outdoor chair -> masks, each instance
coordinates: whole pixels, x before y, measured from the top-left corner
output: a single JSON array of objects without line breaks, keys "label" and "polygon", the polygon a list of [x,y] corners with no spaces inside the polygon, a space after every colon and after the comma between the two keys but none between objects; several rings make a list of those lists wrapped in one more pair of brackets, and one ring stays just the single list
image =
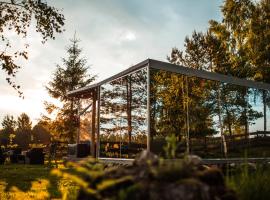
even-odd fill
[{"label": "outdoor chair", "polygon": [[11,154],[10,157],[10,162],[14,164],[17,163],[21,163],[25,164],[25,157],[26,156],[22,155],[22,149],[20,148],[15,148],[17,149],[13,149]]},{"label": "outdoor chair", "polygon": [[90,145],[86,143],[81,143],[77,144],[77,158],[82,158],[86,157],[90,155]]},{"label": "outdoor chair", "polygon": [[29,159],[29,164],[44,164],[44,157],[43,148],[33,148],[27,152],[27,156]]}]

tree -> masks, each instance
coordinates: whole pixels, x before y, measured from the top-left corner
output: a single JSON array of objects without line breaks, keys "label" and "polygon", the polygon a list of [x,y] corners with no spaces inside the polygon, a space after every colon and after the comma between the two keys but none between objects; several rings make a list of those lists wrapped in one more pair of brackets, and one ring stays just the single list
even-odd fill
[{"label": "tree", "polygon": [[[249,0],[238,1],[236,0],[225,0],[221,8],[223,16],[222,23],[210,19],[208,29],[206,33],[198,33],[195,31],[190,38],[185,38],[185,48],[183,52],[173,47],[169,61],[175,64],[181,64],[193,68],[216,72],[241,78],[250,79],[266,82],[270,81],[269,52],[269,14],[270,6],[269,1],[265,0],[257,2]],[[252,107],[249,100],[252,95],[256,100],[257,91],[253,89],[244,87],[236,86],[225,83],[216,83],[211,86],[212,90],[212,97],[208,100],[212,101],[212,110],[218,117],[222,136],[224,128],[231,136],[233,129],[238,130],[244,129],[244,133],[248,136],[249,128],[249,124],[253,124],[256,119],[262,117],[262,113],[255,111]],[[266,132],[266,105],[269,104],[269,91],[261,91],[264,107],[264,129]],[[239,129],[239,126],[244,128]]]},{"label": "tree", "polygon": [[1,122],[3,128],[0,133],[0,140],[1,138],[0,142],[2,146],[3,145],[6,146],[10,144],[10,142],[12,143],[11,139],[14,135],[15,134],[16,122],[14,119],[15,118],[11,115],[10,117],[10,115],[6,115],[3,120],[2,123]]},{"label": "tree", "polygon": [[[136,137],[137,137],[139,132],[142,133],[145,131],[144,128],[146,117],[145,113],[146,109],[146,69],[142,69],[131,74],[118,79],[114,80],[109,83],[105,84],[101,88],[102,97],[101,98],[101,124],[105,124],[101,126],[101,130],[105,132],[108,136],[107,141],[111,138],[118,134],[121,138],[120,140],[129,144],[138,142]],[[125,133],[124,136],[121,136],[121,132]]]},{"label": "tree", "polygon": [[37,144],[49,144],[51,140],[51,135],[48,127],[46,122],[43,122],[42,120],[40,121],[33,127],[32,132],[33,138],[33,142]]},{"label": "tree", "polygon": [[33,141],[32,134],[32,123],[28,115],[24,113],[23,113],[18,117],[17,122],[17,128],[15,134],[15,143],[19,145],[19,147],[24,148],[22,149],[26,149],[28,148],[30,143]]},{"label": "tree", "polygon": [[0,1],[1,18],[0,21],[0,36],[2,44],[2,48],[0,50],[0,64],[2,69],[7,75],[6,81],[17,91],[21,97],[22,93],[20,90],[20,86],[17,85],[13,80],[17,72],[21,67],[16,61],[19,58],[28,59],[28,54],[27,50],[28,44],[25,44],[25,48],[21,50],[15,50],[9,40],[8,36],[11,31],[17,34],[18,37],[23,38],[27,36],[31,23],[34,21],[35,25],[35,31],[41,34],[43,39],[42,40],[43,43],[47,41],[50,38],[54,39],[55,33],[59,33],[63,32],[64,16],[60,13],[58,9],[48,5],[45,1],[39,0],[6,0],[4,1]]},{"label": "tree", "polygon": [[[250,19],[249,33],[247,37],[247,46],[248,54],[251,63],[255,68],[254,80],[258,81],[262,81],[270,84],[270,45],[269,47],[270,39],[270,31],[269,33],[270,25],[270,0],[261,0],[254,9],[253,14]],[[263,104],[264,127],[264,131],[267,131],[267,106],[270,107],[270,95],[269,91],[264,90],[259,92],[261,93]]]},{"label": "tree", "polygon": [[78,100],[74,97],[68,97],[67,94],[68,92],[85,86],[89,84],[95,80],[96,76],[88,75],[89,65],[88,67],[86,59],[81,57],[82,50],[78,46],[79,41],[74,35],[74,38],[70,40],[71,44],[67,47],[67,51],[68,57],[62,59],[62,65],[57,65],[52,80],[48,84],[46,88],[49,94],[54,98],[58,99],[64,106],[59,107],[51,103],[45,102],[45,106],[49,114],[55,111],[56,115],[56,119],[54,120],[47,118],[51,123],[52,131],[58,138],[73,143],[75,140],[76,131],[79,125],[78,123],[77,110]]}]

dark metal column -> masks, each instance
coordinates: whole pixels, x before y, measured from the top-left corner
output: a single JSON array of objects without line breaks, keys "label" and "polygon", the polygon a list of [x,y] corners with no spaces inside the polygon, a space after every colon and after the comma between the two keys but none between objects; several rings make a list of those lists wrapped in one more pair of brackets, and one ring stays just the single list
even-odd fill
[{"label": "dark metal column", "polygon": [[151,152],[150,151],[151,138],[151,134],[150,131],[151,131],[150,126],[150,120],[151,122],[150,117],[151,117],[150,113],[151,109],[150,102],[150,67],[148,63],[147,70],[147,151]]},{"label": "dark metal column", "polygon": [[96,141],[95,137],[96,131],[96,103],[97,97],[96,92],[97,94],[96,88],[93,92],[93,97],[92,97],[93,102],[92,107],[92,122],[91,139],[91,155],[92,157],[96,157],[95,149],[96,147]]},{"label": "dark metal column", "polygon": [[97,125],[96,132],[97,136],[96,141],[96,156],[98,159],[99,155],[100,139],[100,85],[97,89],[97,97],[98,95],[97,102],[98,100],[97,105]]}]

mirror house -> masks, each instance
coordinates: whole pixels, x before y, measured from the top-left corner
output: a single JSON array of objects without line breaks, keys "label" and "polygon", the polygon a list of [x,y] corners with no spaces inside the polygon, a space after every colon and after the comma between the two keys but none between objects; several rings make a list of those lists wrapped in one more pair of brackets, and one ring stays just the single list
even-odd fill
[{"label": "mirror house", "polygon": [[91,141],[91,154],[96,157],[103,158],[134,158],[137,153],[145,149],[166,157],[170,148],[174,148],[176,157],[181,157],[185,153],[196,154],[204,158],[219,157],[241,157],[248,151],[248,156],[257,157],[270,156],[270,121],[270,112],[269,108],[270,102],[270,84],[262,83],[206,71],[198,70],[155,60],[148,59],[98,83],[69,92],[68,96],[78,98],[78,115],[80,115],[80,128],[78,132],[77,143],[86,140]]}]

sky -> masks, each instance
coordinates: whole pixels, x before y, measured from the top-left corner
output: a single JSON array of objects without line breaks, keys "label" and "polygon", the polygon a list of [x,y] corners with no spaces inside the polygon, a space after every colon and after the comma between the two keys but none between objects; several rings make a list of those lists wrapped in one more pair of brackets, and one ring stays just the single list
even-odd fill
[{"label": "sky", "polygon": [[11,88],[5,80],[5,75],[2,70],[0,74],[0,122],[7,113],[16,117],[23,112],[27,113],[35,125],[42,113],[45,113],[43,102],[48,101],[56,102],[48,94],[45,87],[52,78],[52,74],[56,68],[56,64],[61,64],[62,57],[67,57],[66,48],[69,44],[69,39],[73,37],[74,32],[81,41],[79,45],[83,49],[82,56],[86,58],[90,69],[89,73],[98,75],[98,81],[111,76],[123,70],[148,58],[166,61],[166,57],[170,54],[172,47],[183,49],[184,40],[186,36],[191,35],[194,30],[199,31],[206,31],[208,24],[208,20],[213,19],[219,21],[221,20],[220,6],[222,5],[223,0],[128,0],[47,0],[47,3],[61,10],[65,17],[65,32],[61,34],[57,34],[55,40],[50,40],[42,45],[40,35],[36,33],[31,26],[27,38],[23,40],[11,32],[6,32],[12,43],[14,48],[18,49],[25,43],[29,43],[29,58],[27,61],[21,60],[17,61],[24,67],[17,73],[16,82],[21,85],[25,98],[23,99],[19,98],[17,92]]}]

